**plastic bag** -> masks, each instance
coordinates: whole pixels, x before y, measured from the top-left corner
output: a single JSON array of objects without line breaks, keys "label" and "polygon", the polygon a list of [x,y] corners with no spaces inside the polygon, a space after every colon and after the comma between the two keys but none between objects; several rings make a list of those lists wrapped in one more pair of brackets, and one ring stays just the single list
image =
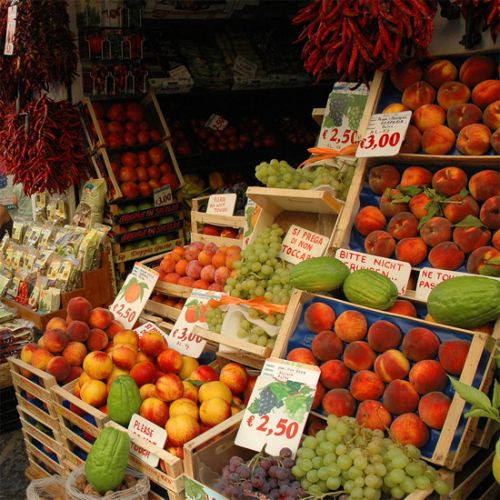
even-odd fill
[{"label": "plastic bag", "polygon": [[107,189],[106,183],[104,179],[89,179],[83,187],[80,203],[77,208],[73,220],[73,224],[85,228],[91,228],[94,224],[102,222]]},{"label": "plastic bag", "polygon": [[108,500],[148,500],[150,488],[149,478],[143,474],[131,468],[127,467],[125,473],[132,475],[138,479],[137,483],[133,487],[126,490],[118,491],[105,496],[97,496],[84,494],[77,489],[74,485],[78,477],[83,474],[85,466],[83,465],[73,471],[68,477],[66,481],[66,493],[68,499],[77,500],[92,500],[96,498],[104,498]]},{"label": "plastic bag", "polygon": [[65,490],[65,484],[66,480],[60,476],[56,475],[41,479],[31,481],[26,491],[26,496],[27,500],[66,500],[68,497]]}]

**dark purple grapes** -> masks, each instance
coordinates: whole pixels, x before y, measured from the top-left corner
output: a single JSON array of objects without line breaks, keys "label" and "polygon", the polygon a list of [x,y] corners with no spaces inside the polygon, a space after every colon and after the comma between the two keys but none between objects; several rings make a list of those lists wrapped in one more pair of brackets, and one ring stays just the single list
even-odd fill
[{"label": "dark purple grapes", "polygon": [[291,469],[295,464],[295,460],[291,458],[285,458],[283,461],[283,466],[288,469]]},{"label": "dark purple grapes", "polygon": [[280,455],[281,458],[289,458],[293,456],[292,452],[289,448],[285,447],[286,448],[282,448],[279,455]]}]

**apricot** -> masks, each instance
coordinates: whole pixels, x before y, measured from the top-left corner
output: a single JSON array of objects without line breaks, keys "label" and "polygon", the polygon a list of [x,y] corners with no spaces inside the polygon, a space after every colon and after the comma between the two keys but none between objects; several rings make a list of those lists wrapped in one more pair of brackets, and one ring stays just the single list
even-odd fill
[{"label": "apricot", "polygon": [[430,330],[424,327],[414,327],[408,331],[403,340],[402,347],[403,352],[407,358],[413,361],[418,361],[435,358],[438,352],[440,342],[438,337]]},{"label": "apricot", "polygon": [[248,375],[244,367],[237,363],[227,363],[221,370],[219,377],[219,381],[227,386],[230,390],[233,395],[243,393],[246,387],[248,380]]},{"label": "apricot", "polygon": [[350,391],[354,398],[359,401],[370,399],[376,400],[382,396],[385,387],[384,384],[377,374],[369,370],[361,370],[354,374],[351,380],[350,387]]},{"label": "apricot", "polygon": [[208,426],[214,426],[222,422],[231,416],[231,407],[229,403],[223,399],[217,397],[208,400],[202,403],[199,410],[200,419],[202,423]]},{"label": "apricot", "polygon": [[410,369],[410,364],[407,358],[399,351],[395,349],[389,349],[378,356],[375,360],[374,366],[376,374],[385,382],[390,382],[393,380],[405,378]]},{"label": "apricot", "polygon": [[68,325],[66,331],[69,340],[72,341],[85,342],[87,341],[90,330],[89,326],[85,323],[81,321],[77,320],[72,320]]},{"label": "apricot", "polygon": [[179,373],[182,367],[182,356],[176,351],[169,348],[165,348],[158,356],[156,361],[159,368],[162,372],[167,373]]},{"label": "apricot", "polygon": [[148,398],[158,397],[156,395],[156,389],[155,384],[151,383],[149,383],[140,387],[139,390],[141,398],[143,401]]},{"label": "apricot", "polygon": [[347,310],[340,314],[335,323],[335,332],[340,339],[345,342],[351,342],[360,340],[364,338],[366,334],[368,326],[365,316],[360,312],[353,310]]},{"label": "apricot", "polygon": [[437,93],[437,102],[444,110],[448,110],[452,106],[458,104],[463,104],[470,100],[469,99],[471,94],[469,88],[462,83],[454,81],[450,81],[441,85]]},{"label": "apricot", "polygon": [[481,227],[456,227],[453,232],[453,240],[463,253],[469,253],[478,248],[486,245],[491,237],[491,233],[488,229]]},{"label": "apricot", "polygon": [[500,100],[498,100],[488,105],[484,111],[482,116],[484,124],[488,126],[491,130],[495,131],[496,129],[500,127]]},{"label": "apricot", "polygon": [[468,195],[463,198],[459,195],[455,195],[450,198],[449,202],[445,204],[444,211],[444,215],[453,225],[463,220],[468,215],[472,215],[477,216],[479,213],[479,206],[472,196]]},{"label": "apricot", "polygon": [[395,249],[396,243],[393,237],[388,232],[384,231],[372,231],[366,238],[364,244],[365,250],[368,254],[373,255],[384,257],[390,257],[393,253]]},{"label": "apricot", "polygon": [[71,366],[81,366],[85,357],[87,354],[87,350],[86,345],[80,342],[76,342],[72,341],[67,344],[62,353],[62,355]]},{"label": "apricot", "polygon": [[400,187],[419,186],[430,186],[432,181],[432,172],[425,168],[417,166],[410,166],[404,170],[401,178]]},{"label": "apricot", "polygon": [[320,378],[321,383],[328,389],[345,388],[349,384],[350,378],[350,374],[349,370],[343,362],[339,360],[328,360],[320,366],[321,373]]},{"label": "apricot", "polygon": [[405,380],[398,380],[400,379],[391,381],[385,390],[383,396],[383,405],[393,414],[400,415],[400,414],[412,412],[416,410],[419,402],[419,395],[411,383]]},{"label": "apricot", "polygon": [[417,312],[415,307],[410,301],[403,299],[398,299],[393,306],[386,310],[386,312],[417,318]]},{"label": "apricot", "polygon": [[481,155],[487,152],[490,147],[490,143],[491,133],[489,129],[486,125],[476,123],[465,126],[459,133],[456,145],[457,149],[464,155]]},{"label": "apricot", "polygon": [[190,380],[195,381],[207,382],[215,380],[218,380],[218,375],[214,368],[208,365],[201,365],[192,372],[190,376]]},{"label": "apricot", "polygon": [[131,370],[137,362],[137,353],[132,345],[126,344],[120,344],[115,346],[111,353],[111,357],[115,365],[120,368],[127,370]]},{"label": "apricot", "polygon": [[212,381],[203,384],[199,389],[198,398],[201,403],[213,398],[220,398],[224,400],[229,404],[231,404],[233,396],[228,386],[223,383],[219,381]]},{"label": "apricot", "polygon": [[100,329],[96,328],[92,328],[89,333],[89,335],[86,344],[89,351],[93,351],[104,350],[107,346],[109,341],[106,332]]},{"label": "apricot", "polygon": [[41,370],[45,371],[47,370],[47,366],[50,360],[54,357],[53,354],[46,349],[39,347],[32,352],[31,363],[32,366]]},{"label": "apricot", "polygon": [[437,105],[433,104],[426,104],[421,106],[414,111],[412,115],[412,122],[417,128],[421,132],[431,127],[439,125],[444,125],[446,120],[446,114],[445,110],[441,107]]},{"label": "apricot", "polygon": [[416,237],[412,238],[405,238],[399,241],[396,247],[396,259],[406,262],[413,266],[416,266],[423,262],[427,256],[427,247],[422,238]]},{"label": "apricot", "polygon": [[367,370],[372,367],[376,357],[375,353],[367,343],[363,341],[356,341],[347,345],[343,356],[344,364],[353,371]]},{"label": "apricot", "polygon": [[67,361],[63,356],[56,356],[49,360],[47,367],[47,372],[55,377],[58,382],[62,382],[66,380],[70,372],[71,368],[70,364]]},{"label": "apricot", "polygon": [[459,80],[469,87],[473,87],[484,80],[495,78],[497,74],[497,65],[494,59],[483,55],[474,55],[465,60],[460,68],[459,75]]},{"label": "apricot", "polygon": [[318,364],[311,350],[307,348],[299,347],[300,348],[295,348],[290,351],[287,355],[287,360],[305,364],[316,365]]},{"label": "apricot", "polygon": [[318,333],[324,330],[329,330],[332,328],[336,318],[336,314],[333,308],[322,302],[316,302],[308,306],[304,314],[304,318],[307,328],[314,333]]},{"label": "apricot", "polygon": [[459,340],[450,340],[442,343],[439,349],[439,360],[445,371],[453,375],[460,375],[463,369],[470,347],[470,342]]},{"label": "apricot", "polygon": [[113,339],[113,345],[124,344],[129,344],[137,349],[138,347],[138,337],[136,332],[132,330],[123,330],[115,335]]},{"label": "apricot", "polygon": [[421,237],[427,245],[432,247],[450,240],[452,236],[452,224],[448,219],[441,217],[432,217],[421,227],[420,232]]},{"label": "apricot", "polygon": [[437,155],[445,155],[452,149],[455,143],[455,134],[451,129],[443,125],[439,125],[427,129],[423,132],[422,139],[422,148],[426,154]]},{"label": "apricot", "polygon": [[409,373],[409,380],[419,394],[424,394],[435,391],[441,391],[446,387],[448,380],[445,371],[440,363],[434,360],[423,360],[417,362],[411,369]]},{"label": "apricot", "polygon": [[398,90],[402,92],[408,87],[422,79],[424,73],[419,63],[416,59],[412,58],[400,62],[391,68],[390,73],[390,79],[392,83]]},{"label": "apricot", "polygon": [[104,330],[110,326],[114,318],[111,312],[107,309],[100,307],[92,309],[88,321],[90,328],[98,328]]},{"label": "apricot", "polygon": [[193,439],[200,434],[200,426],[197,420],[191,416],[187,415],[178,415],[175,417],[168,418],[165,428],[166,429],[169,441],[173,446],[182,447],[187,442]]},{"label": "apricot", "polygon": [[109,339],[113,340],[115,335],[120,332],[124,330],[124,328],[121,322],[117,320],[113,320],[110,325],[106,330]]},{"label": "apricot", "polygon": [[449,241],[445,241],[433,247],[429,252],[428,259],[432,267],[448,270],[455,270],[462,266],[465,258],[464,252],[454,243]]},{"label": "apricot", "polygon": [[395,419],[390,427],[390,431],[391,438],[402,445],[413,445],[420,449],[429,441],[429,430],[422,420],[415,413],[406,413],[399,416]]},{"label": "apricot", "polygon": [[86,381],[92,380],[92,376],[91,378],[84,370],[79,377],[79,380],[80,386],[83,386]]},{"label": "apricot", "polygon": [[182,364],[181,368],[179,372],[179,377],[180,375],[181,379],[186,379],[190,377],[192,373],[199,365],[198,361],[196,359],[189,356],[182,356]]},{"label": "apricot", "polygon": [[483,247],[479,247],[470,254],[467,263],[467,272],[475,274],[480,274],[488,276],[500,276],[500,251],[495,248],[488,246]]},{"label": "apricot", "polygon": [[157,376],[157,370],[154,364],[150,361],[142,361],[144,362],[137,363],[133,366],[130,372],[130,375],[135,381],[139,388],[140,387],[145,384],[154,382]]},{"label": "apricot", "polygon": [[433,61],[425,68],[424,75],[424,80],[430,83],[433,87],[438,88],[445,83],[455,80],[458,74],[458,69],[451,61],[443,59],[440,59]]},{"label": "apricot", "polygon": [[384,215],[378,207],[372,206],[366,206],[359,211],[355,219],[354,224],[356,228],[363,236],[367,236],[371,232],[377,230],[384,230],[386,223],[386,219]]},{"label": "apricot", "polygon": [[425,104],[430,104],[434,102],[436,94],[435,89],[425,81],[417,81],[409,86],[403,91],[402,102],[406,107],[413,111]]},{"label": "apricot", "polygon": [[380,201],[380,209],[386,217],[391,217],[399,213],[408,211],[409,209],[407,202],[403,201],[404,195],[402,192],[396,189],[391,189],[382,195]]},{"label": "apricot", "polygon": [[409,109],[401,103],[392,103],[388,105],[383,109],[382,113],[386,114],[393,113],[397,113],[407,111],[409,111]]},{"label": "apricot", "polygon": [[54,329],[59,330],[66,331],[67,326],[66,321],[62,318],[56,317],[52,317],[48,322],[46,326],[46,329]]},{"label": "apricot", "polygon": [[500,80],[492,79],[482,81],[475,86],[472,91],[472,100],[475,104],[481,108],[485,108],[490,104],[500,99]]},{"label": "apricot", "polygon": [[492,241],[492,243],[496,250],[500,250],[500,230],[497,230],[493,236]]},{"label": "apricot", "polygon": [[198,400],[198,390],[196,386],[191,383],[184,380],[183,383],[183,388],[184,388],[182,397],[185,398],[189,399],[195,402],[199,401]]},{"label": "apricot", "polygon": [[371,168],[369,172],[368,181],[370,187],[373,192],[379,195],[383,194],[387,188],[395,188],[399,183],[401,177],[397,168],[392,165],[384,164]]},{"label": "apricot", "polygon": [[470,103],[463,103],[461,104],[456,104],[449,107],[447,111],[447,125],[453,132],[458,133],[463,128],[468,125],[476,123],[480,123],[482,113],[480,108],[474,104]]},{"label": "apricot", "polygon": [[62,352],[68,341],[68,337],[64,331],[62,330],[48,329],[50,330],[46,330],[43,336],[44,340],[44,345],[47,350],[52,353],[58,353]]},{"label": "apricot", "polygon": [[37,344],[33,343],[29,343],[24,345],[21,351],[20,355],[20,359],[24,362],[30,364],[31,362],[32,357],[33,353],[40,347]]},{"label": "apricot", "polygon": [[324,410],[328,415],[332,414],[339,417],[346,416],[350,417],[354,416],[356,408],[356,402],[354,398],[347,389],[340,388],[336,388],[328,391],[323,398],[322,404]]},{"label": "apricot", "polygon": [[385,320],[378,320],[371,325],[368,331],[367,340],[370,347],[377,352],[383,352],[392,349],[396,349],[401,342],[402,335],[399,327],[395,324]]},{"label": "apricot", "polygon": [[162,400],[168,402],[173,401],[182,397],[184,392],[184,387],[181,379],[177,375],[172,373],[173,374],[167,374],[160,377],[156,381],[156,392],[158,397]]},{"label": "apricot", "polygon": [[358,424],[366,428],[374,430],[376,429],[384,431],[391,425],[392,420],[392,416],[384,405],[378,401],[372,400],[366,400],[361,402],[356,413],[356,417]]},{"label": "apricot", "polygon": [[420,131],[414,126],[410,124],[405,135],[405,137],[400,148],[399,153],[404,154],[412,154],[416,153],[420,150],[421,146],[421,139],[422,137]]},{"label": "apricot", "polygon": [[68,302],[67,307],[67,314],[72,320],[76,320],[84,322],[88,322],[92,310],[92,306],[88,300],[82,297],[74,297]]},{"label": "apricot", "polygon": [[313,401],[311,407],[312,410],[316,409],[321,406],[322,400],[326,392],[326,390],[321,383],[318,382],[313,399]]},{"label": "apricot", "polygon": [[169,411],[171,417],[184,414],[189,415],[198,420],[199,413],[198,406],[195,402],[190,399],[186,398],[181,398],[174,401],[170,404]]},{"label": "apricot", "polygon": [[467,175],[461,168],[450,166],[439,170],[433,175],[432,182],[432,186],[436,192],[447,197],[460,193],[467,185]]},{"label": "apricot", "polygon": [[101,351],[94,351],[87,354],[84,360],[83,364],[83,368],[86,373],[93,379],[102,380],[107,378],[111,373],[113,369],[113,363],[109,355]]},{"label": "apricot", "polygon": [[387,227],[387,232],[397,240],[401,240],[405,238],[413,237],[417,236],[418,232],[418,220],[412,213],[408,212],[401,212],[392,217]]},{"label": "apricot", "polygon": [[326,361],[339,358],[343,350],[343,344],[335,332],[328,330],[324,330],[316,335],[312,342],[311,347],[312,353],[317,360]]},{"label": "apricot", "polygon": [[419,403],[418,408],[419,415],[425,424],[434,429],[439,430],[443,428],[451,403],[451,399],[441,392],[430,392],[422,397]]},{"label": "apricot", "polygon": [[167,343],[165,339],[161,333],[156,331],[145,332],[138,340],[138,348],[148,356],[155,357],[159,355],[162,351],[168,347]]},{"label": "apricot", "polygon": [[150,397],[145,399],[144,399],[140,407],[139,414],[143,417],[147,419],[160,427],[164,427],[169,417],[169,408],[167,404],[163,401],[155,397]]},{"label": "apricot", "polygon": [[98,408],[106,404],[108,391],[106,384],[102,381],[93,379],[86,382],[80,389],[80,398],[86,403],[94,407]]},{"label": "apricot", "polygon": [[496,195],[489,198],[484,202],[481,208],[480,213],[480,219],[483,224],[492,230],[496,230],[500,229],[500,195]]},{"label": "apricot", "polygon": [[[470,177],[468,188],[473,198],[478,201],[484,201],[496,195],[500,195],[500,172],[491,169],[479,171]],[[477,213],[479,213],[479,209],[478,207]]]}]

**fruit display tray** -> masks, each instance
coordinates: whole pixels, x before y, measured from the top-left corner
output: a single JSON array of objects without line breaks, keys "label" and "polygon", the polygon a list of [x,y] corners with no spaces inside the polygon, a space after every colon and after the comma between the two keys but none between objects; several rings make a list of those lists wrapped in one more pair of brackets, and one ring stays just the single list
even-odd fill
[{"label": "fruit display tray", "polygon": [[[500,335],[500,322],[498,320],[493,334],[475,333],[438,324],[363,307],[330,297],[295,291],[292,300],[299,300],[299,306],[290,310],[285,317],[283,324],[287,324],[287,331],[276,344],[272,356],[286,358],[288,351],[298,347],[310,348],[316,335],[307,328],[304,317],[305,309],[313,303],[323,302],[334,309],[337,317],[344,311],[357,311],[364,315],[369,325],[378,320],[386,320],[398,326],[404,336],[409,329],[416,327],[424,327],[433,331],[440,341],[455,340],[466,340],[471,343],[460,378],[461,382],[487,392],[492,382],[495,361],[491,353]],[[463,415],[470,407],[453,389],[449,381],[443,392],[453,399],[441,432],[430,428],[430,438],[421,450],[423,457],[433,464],[445,466],[451,470],[459,470],[463,465],[478,422],[478,418],[466,419]],[[322,407],[318,412],[324,414]]]},{"label": "fruit display tray", "polygon": [[44,449],[44,445],[29,434],[23,430],[24,441],[27,453],[29,458],[34,457],[36,462],[43,466],[48,470],[50,474],[58,474],[62,476],[66,475],[66,469],[64,463],[64,457],[57,454],[49,452]]}]

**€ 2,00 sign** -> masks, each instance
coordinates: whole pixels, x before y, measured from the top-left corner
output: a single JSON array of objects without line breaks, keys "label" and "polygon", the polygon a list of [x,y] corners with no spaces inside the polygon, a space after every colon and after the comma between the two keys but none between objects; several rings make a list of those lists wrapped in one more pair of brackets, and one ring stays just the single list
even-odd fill
[{"label": "\u20ac 2,00 sign", "polygon": [[142,311],[154,288],[159,276],[157,272],[144,266],[136,262],[132,271],[128,276],[126,280],[112,305],[109,308],[119,322],[120,321],[125,329],[132,329]]}]

